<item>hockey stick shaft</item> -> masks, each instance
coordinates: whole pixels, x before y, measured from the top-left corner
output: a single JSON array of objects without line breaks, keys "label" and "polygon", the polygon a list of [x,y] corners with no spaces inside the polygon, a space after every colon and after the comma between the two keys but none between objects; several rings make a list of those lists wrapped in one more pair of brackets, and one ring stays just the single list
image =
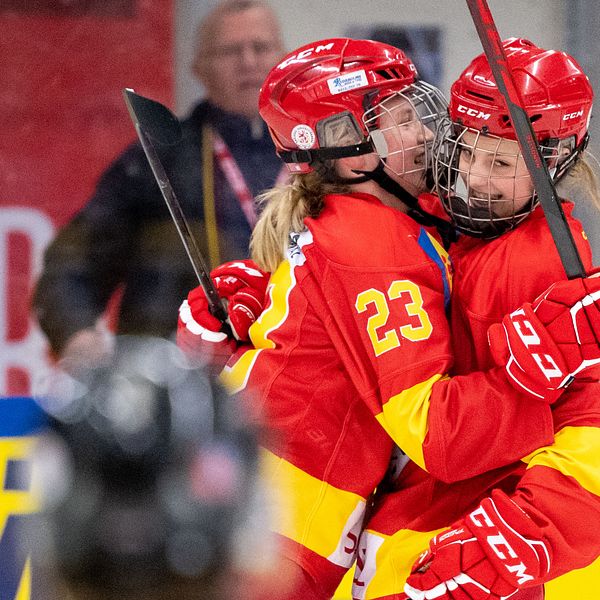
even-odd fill
[{"label": "hockey stick shaft", "polygon": [[209,270],[193,236],[179,202],[148,132],[154,132],[155,139],[159,136],[166,141],[172,143],[177,137],[179,123],[166,107],[155,101],[136,94],[133,90],[126,88],[123,92],[124,99],[146,157],[175,225],[198,280],[206,295],[210,312],[223,323],[224,331],[228,328],[227,320],[228,316],[222,301],[210,276]]},{"label": "hockey stick shaft", "polygon": [[505,100],[522,154],[535,188],[553,239],[568,278],[585,277],[586,273],[572,234],[567,222],[545,161],[542,155],[530,120],[524,108],[524,104],[514,82],[494,20],[486,0],[466,0],[469,9],[498,88]]}]

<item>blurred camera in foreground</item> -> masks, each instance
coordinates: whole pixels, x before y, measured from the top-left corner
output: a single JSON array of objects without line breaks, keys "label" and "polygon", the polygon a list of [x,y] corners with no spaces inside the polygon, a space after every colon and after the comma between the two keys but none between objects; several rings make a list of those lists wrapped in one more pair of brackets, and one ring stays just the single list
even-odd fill
[{"label": "blurred camera in foreground", "polygon": [[41,493],[42,511],[25,533],[25,540],[33,552],[33,591],[33,598],[66,598],[96,598],[190,598],[221,599],[244,596],[231,590],[240,574],[257,568],[247,560],[268,555],[265,548],[252,547],[260,537],[256,471],[257,449],[253,432],[244,419],[243,412],[212,378],[190,364],[174,344],[159,338],[118,336],[114,354],[107,361],[66,377],[40,401],[49,419],[49,427],[40,440],[34,463],[34,480]]}]

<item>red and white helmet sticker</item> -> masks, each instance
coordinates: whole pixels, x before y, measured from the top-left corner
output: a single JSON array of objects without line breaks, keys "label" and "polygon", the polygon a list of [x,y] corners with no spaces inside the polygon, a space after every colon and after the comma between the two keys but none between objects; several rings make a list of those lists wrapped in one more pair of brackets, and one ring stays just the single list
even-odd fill
[{"label": "red and white helmet sticker", "polygon": [[314,146],[316,139],[315,133],[311,127],[305,124],[299,124],[294,127],[291,132],[291,137],[293,141],[298,147],[300,149],[306,150],[311,148]]}]

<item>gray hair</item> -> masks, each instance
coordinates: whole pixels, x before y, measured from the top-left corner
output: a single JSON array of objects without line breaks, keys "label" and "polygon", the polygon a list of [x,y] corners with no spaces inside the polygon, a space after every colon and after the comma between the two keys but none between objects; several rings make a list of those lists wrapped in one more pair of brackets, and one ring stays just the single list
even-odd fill
[{"label": "gray hair", "polygon": [[279,23],[276,14],[270,5],[263,0],[222,0],[204,16],[198,25],[196,39],[196,61],[200,60],[214,41],[215,31],[224,16],[234,13],[242,12],[256,8],[262,8],[271,14],[274,22],[279,29]]}]

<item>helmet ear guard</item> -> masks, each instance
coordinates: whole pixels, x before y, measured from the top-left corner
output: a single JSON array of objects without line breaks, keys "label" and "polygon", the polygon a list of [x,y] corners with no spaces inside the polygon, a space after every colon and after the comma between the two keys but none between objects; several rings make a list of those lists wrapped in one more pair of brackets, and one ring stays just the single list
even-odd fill
[{"label": "helmet ear guard", "polygon": [[[562,180],[583,154],[589,142],[589,133],[586,132],[578,146],[575,145],[576,141],[575,135],[561,140],[554,138],[540,143],[540,147],[542,155],[547,161],[552,178],[553,183],[556,184]],[[569,152],[561,155],[561,149],[567,149],[567,143]],[[554,158],[555,164],[549,164]]]},{"label": "helmet ear guard", "polygon": [[320,147],[313,150],[304,150],[282,151],[278,153],[284,162],[299,162],[313,165],[318,161],[323,162],[340,158],[357,156],[373,152],[373,146],[371,142],[365,139],[359,125],[350,111],[344,111],[322,120],[317,123],[316,132]]},{"label": "helmet ear guard", "polygon": [[342,147],[353,144],[359,144],[363,142],[365,137],[361,129],[359,124],[352,113],[348,111],[343,112],[321,120],[316,125],[317,138],[320,146],[324,148],[331,147]]}]

